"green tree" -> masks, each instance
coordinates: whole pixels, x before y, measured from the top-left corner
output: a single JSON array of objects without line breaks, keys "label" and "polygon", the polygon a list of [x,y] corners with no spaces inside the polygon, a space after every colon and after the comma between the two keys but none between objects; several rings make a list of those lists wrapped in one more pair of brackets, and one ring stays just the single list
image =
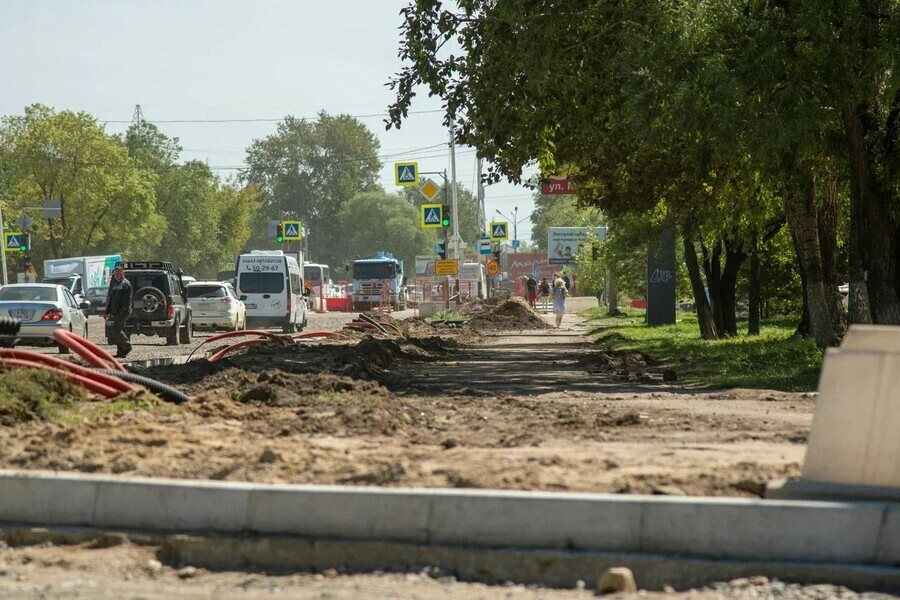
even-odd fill
[{"label": "green tree", "polygon": [[50,220],[35,219],[32,240],[34,258],[38,261],[49,258],[95,254],[120,253],[130,256],[142,254],[145,248],[156,246],[164,232],[165,219],[157,213],[154,192],[155,174],[138,166],[119,141],[106,133],[93,117],[85,113],[59,112],[42,105],[33,105],[26,108],[23,115],[4,117],[0,126],[0,153],[6,166],[10,199],[6,209],[17,213],[28,207],[40,206],[44,199],[61,200],[62,218]]},{"label": "green tree", "polygon": [[378,190],[378,176],[381,165],[377,155],[380,145],[376,137],[359,120],[347,115],[330,116],[323,111],[314,122],[289,116],[278,124],[276,133],[253,142],[247,150],[247,169],[241,173],[243,181],[258,186],[260,209],[253,221],[252,242],[256,248],[274,247],[274,243],[266,239],[266,221],[298,216],[310,230],[310,252],[323,262],[334,263],[349,254],[348,238],[337,229],[344,207],[358,192]]},{"label": "green tree", "polygon": [[357,256],[362,257],[369,256],[378,251],[388,251],[403,261],[408,272],[412,272],[416,254],[430,254],[431,238],[425,230],[421,229],[417,210],[400,194],[392,194],[382,191],[358,193],[344,205],[340,214],[340,229],[347,242],[348,251],[336,264],[347,264]]},{"label": "green tree", "polygon": [[166,232],[158,246],[144,250],[146,255],[170,259],[187,273],[199,277],[213,277],[222,266],[230,263],[249,238],[249,221],[257,210],[255,186],[241,190],[229,184],[223,185],[207,165],[198,160],[176,165],[181,149],[176,138],[169,138],[151,123],[142,122],[131,126],[123,138],[131,155],[145,168],[153,171],[157,177],[155,189],[157,209],[166,222]]}]

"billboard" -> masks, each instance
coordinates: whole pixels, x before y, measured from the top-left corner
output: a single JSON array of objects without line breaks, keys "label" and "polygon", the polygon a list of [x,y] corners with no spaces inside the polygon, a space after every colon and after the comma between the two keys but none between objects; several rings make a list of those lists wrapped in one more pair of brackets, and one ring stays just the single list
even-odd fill
[{"label": "billboard", "polygon": [[[548,232],[548,258],[549,264],[575,264],[577,255],[582,246],[591,242],[590,227],[549,227]],[[597,240],[605,240],[607,232],[606,226],[594,227],[594,234]]]}]

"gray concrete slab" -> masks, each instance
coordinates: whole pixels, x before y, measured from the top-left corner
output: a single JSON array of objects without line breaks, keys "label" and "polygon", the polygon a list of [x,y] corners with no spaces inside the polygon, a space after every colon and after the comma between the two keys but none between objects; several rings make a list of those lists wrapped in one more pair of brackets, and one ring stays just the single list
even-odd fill
[{"label": "gray concrete slab", "polygon": [[35,476],[35,473],[0,470],[0,521],[43,524],[76,525],[93,525],[99,479],[86,479],[77,475]]},{"label": "gray concrete slab", "polygon": [[468,544],[487,548],[496,547],[587,549],[601,548],[612,551],[638,551],[640,547],[640,527],[642,504],[639,498],[614,495],[559,494],[535,492],[487,491],[467,491],[452,494],[442,493],[434,497],[430,522],[431,542],[439,544]]},{"label": "gray concrete slab", "polygon": [[105,478],[97,483],[98,488],[94,525],[102,527],[119,527],[163,531],[201,530],[216,531],[243,531],[247,526],[247,516],[251,493],[257,489],[255,485],[247,483],[197,481]]},{"label": "gray concrete slab", "polygon": [[298,535],[344,537],[354,539],[379,539],[426,543],[428,539],[428,524],[431,507],[431,492],[427,490],[403,490],[384,488],[362,488],[358,487],[274,485],[270,486],[257,486],[251,498],[246,526],[249,530],[268,533],[287,532]]},{"label": "gray concrete slab", "polygon": [[876,562],[877,543],[887,505],[874,503],[840,503],[730,499],[724,502],[708,498],[663,498],[658,500],[645,500],[642,524],[642,550],[661,553],[688,553],[699,556],[740,559],[835,561],[864,564]]},{"label": "gray concrete slab", "polygon": [[897,504],[749,500],[729,498],[695,498],[475,490],[362,488],[358,487],[277,485],[224,482],[161,480],[31,472],[0,471],[0,518],[4,520],[48,526],[84,525],[160,531],[238,532],[487,549],[503,548],[587,552],[630,552],[715,558],[739,561],[818,561],[823,563],[894,566],[900,564],[900,517]]}]

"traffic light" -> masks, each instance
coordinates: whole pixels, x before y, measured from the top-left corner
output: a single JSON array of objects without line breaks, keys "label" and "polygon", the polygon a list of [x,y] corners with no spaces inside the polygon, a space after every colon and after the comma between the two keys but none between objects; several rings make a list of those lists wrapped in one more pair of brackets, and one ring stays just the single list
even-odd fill
[{"label": "traffic light", "polygon": [[449,227],[451,223],[450,216],[450,207],[444,203],[442,206],[442,220],[441,225],[445,228]]},{"label": "traffic light", "polygon": [[438,254],[442,260],[446,260],[447,254],[447,244],[444,242],[440,242],[435,245]]},{"label": "traffic light", "polygon": [[277,226],[276,235],[276,243],[284,243],[284,227],[283,223],[279,222]]},{"label": "traffic light", "polygon": [[21,244],[19,249],[22,253],[26,252],[31,249],[30,237],[30,233],[23,233],[22,235]]}]

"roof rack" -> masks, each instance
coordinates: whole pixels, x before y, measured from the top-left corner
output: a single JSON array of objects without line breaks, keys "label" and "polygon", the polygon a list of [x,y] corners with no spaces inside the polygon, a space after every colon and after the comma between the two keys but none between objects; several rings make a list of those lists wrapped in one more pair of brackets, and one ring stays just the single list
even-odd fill
[{"label": "roof rack", "polygon": [[116,266],[121,266],[126,270],[166,270],[175,273],[175,269],[173,263],[166,261],[127,261],[117,263]]}]

